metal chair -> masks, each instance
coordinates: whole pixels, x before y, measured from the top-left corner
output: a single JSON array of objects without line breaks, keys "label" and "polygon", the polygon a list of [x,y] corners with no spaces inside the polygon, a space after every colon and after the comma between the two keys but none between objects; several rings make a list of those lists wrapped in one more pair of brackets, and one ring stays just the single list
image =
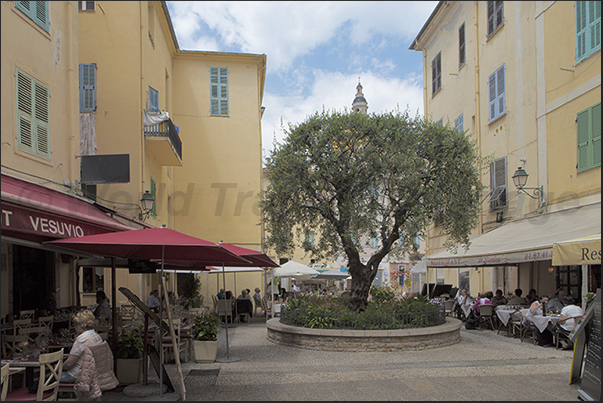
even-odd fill
[{"label": "metal chair", "polygon": [[19,318],[22,319],[29,319],[33,321],[35,317],[35,309],[33,310],[21,310],[19,314]]},{"label": "metal chair", "polygon": [[171,334],[168,332],[162,332],[163,334],[161,342],[161,347],[164,351],[163,356],[163,362],[165,365],[168,361],[168,353],[179,354],[183,352],[185,353],[185,362],[189,362],[189,340],[181,334],[181,328],[180,330],[181,323],[181,319],[173,319],[172,321],[175,334],[176,345],[174,346],[172,342]]},{"label": "metal chair", "polygon": [[28,388],[19,388],[7,394],[5,401],[57,401],[59,383],[62,371],[63,363],[63,349],[54,352],[40,355],[39,358],[40,368],[38,389],[36,394],[30,393]]}]

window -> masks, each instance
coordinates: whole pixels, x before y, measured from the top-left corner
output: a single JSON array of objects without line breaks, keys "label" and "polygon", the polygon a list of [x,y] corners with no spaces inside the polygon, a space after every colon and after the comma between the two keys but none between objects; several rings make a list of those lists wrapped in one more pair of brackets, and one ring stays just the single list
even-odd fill
[{"label": "window", "polygon": [[466,63],[465,44],[465,25],[464,23],[460,26],[459,31],[459,68],[460,68]]},{"label": "window", "polygon": [[576,63],[577,63],[587,58],[597,51],[601,49],[601,1],[575,1],[576,19]]},{"label": "window", "polygon": [[48,1],[15,1],[15,7],[21,11],[37,24],[39,26],[47,32],[49,32],[49,21],[48,14],[49,12]]},{"label": "window", "polygon": [[96,64],[93,63],[89,64],[83,64],[79,64],[79,96],[80,112],[92,112],[96,110]]},{"label": "window", "polygon": [[213,116],[229,116],[228,88],[228,67],[210,67],[210,103],[211,101],[210,114]]},{"label": "window", "polygon": [[305,238],[305,242],[310,248],[314,248],[314,236],[315,236],[314,232],[310,231],[309,230],[306,234]]},{"label": "window", "polygon": [[460,268],[458,272],[458,280],[459,288],[460,290],[465,289],[466,289],[469,294],[470,292],[470,269],[468,268]]},{"label": "window", "polygon": [[94,11],[95,9],[95,1],[78,1],[78,10],[83,11]]},{"label": "window", "polygon": [[375,237],[371,237],[370,240],[370,247],[374,249],[377,249],[378,247],[378,239]]},{"label": "window", "polygon": [[463,114],[460,114],[455,120],[455,129],[460,133],[462,133],[464,130]]},{"label": "window", "polygon": [[441,52],[439,52],[432,62],[432,95],[438,92],[441,88]]},{"label": "window", "polygon": [[446,269],[440,269],[442,268],[434,270],[436,271],[436,284],[445,284],[445,277]]},{"label": "window", "polygon": [[103,290],[104,286],[103,279],[104,269],[100,267],[83,267],[82,270],[83,275],[82,278],[82,284],[83,286],[82,291],[85,293],[95,293],[99,290]]},{"label": "window", "polygon": [[490,166],[491,196],[490,198],[491,210],[499,209],[507,206],[507,164],[506,157],[503,157],[494,161]]},{"label": "window", "polygon": [[151,212],[151,216],[156,219],[156,212],[157,198],[156,183],[155,181],[151,176],[150,181],[150,192],[155,200],[152,207]]},{"label": "window", "polygon": [[18,148],[29,153],[42,157],[49,160],[51,153],[50,148],[49,103],[50,96],[48,87],[17,68],[16,73],[16,83],[17,125]]},{"label": "window", "polygon": [[158,112],[159,110],[158,98],[159,99],[158,91],[150,86],[149,87],[149,92],[148,97],[149,95],[148,104],[148,109],[151,111]]},{"label": "window", "polygon": [[420,249],[421,241],[420,236],[417,235],[415,238],[414,242],[414,246],[415,246],[417,250]]},{"label": "window", "polygon": [[582,172],[597,167],[601,166],[601,104],[600,102],[578,113],[576,121],[577,125],[577,171]]},{"label": "window", "polygon": [[487,24],[488,36],[490,36],[503,24],[504,14],[503,6],[504,2],[502,1],[487,1]]},{"label": "window", "polygon": [[489,102],[489,122],[491,123],[505,114],[506,114],[506,104],[505,81],[505,65],[503,65],[495,72],[489,76],[488,80]]}]

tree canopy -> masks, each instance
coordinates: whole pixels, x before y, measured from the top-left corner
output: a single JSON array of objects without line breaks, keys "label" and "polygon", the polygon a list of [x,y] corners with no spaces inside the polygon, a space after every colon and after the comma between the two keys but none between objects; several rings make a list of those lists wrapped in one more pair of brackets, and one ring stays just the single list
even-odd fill
[{"label": "tree canopy", "polygon": [[[398,111],[367,115],[334,111],[316,112],[298,125],[289,125],[284,143],[276,146],[267,162],[266,173],[269,185],[261,201],[268,245],[274,248],[279,255],[291,253],[295,247],[295,239],[305,239],[304,234],[311,230],[317,235],[315,243],[303,241],[303,247],[316,258],[333,257],[343,254],[347,256],[352,283],[350,308],[359,311],[366,307],[371,283],[383,258],[392,251],[409,251],[416,236],[421,235],[437,215],[441,225],[442,234],[447,235],[446,247],[451,247],[458,243],[468,245],[470,232],[477,222],[482,186],[478,169],[479,159],[475,145],[468,136],[449,126],[440,125],[418,116],[414,118]],[[361,261],[362,241],[374,237],[380,240],[378,250],[365,262]]]}]

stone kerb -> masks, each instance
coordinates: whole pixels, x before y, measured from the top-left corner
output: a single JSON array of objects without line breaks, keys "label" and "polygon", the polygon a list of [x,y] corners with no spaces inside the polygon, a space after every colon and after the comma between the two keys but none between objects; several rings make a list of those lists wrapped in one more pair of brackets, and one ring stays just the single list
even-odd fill
[{"label": "stone kerb", "polygon": [[404,351],[429,349],[447,346],[460,342],[460,329],[462,324],[460,320],[446,317],[446,323],[437,326],[421,328],[388,330],[354,330],[332,329],[313,329],[281,324],[279,318],[274,318],[267,321],[267,337],[269,341],[288,346],[309,349],[328,351]]}]

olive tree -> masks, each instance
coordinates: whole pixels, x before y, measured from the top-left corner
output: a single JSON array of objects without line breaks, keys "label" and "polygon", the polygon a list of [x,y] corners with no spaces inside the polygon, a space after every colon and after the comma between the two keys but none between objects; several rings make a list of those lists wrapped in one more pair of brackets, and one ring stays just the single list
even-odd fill
[{"label": "olive tree", "polygon": [[[269,183],[260,203],[267,235],[265,242],[279,254],[289,254],[294,250],[296,239],[303,243],[303,248],[317,258],[335,257],[345,253],[352,281],[349,309],[360,312],[366,308],[371,284],[375,277],[380,263],[390,252],[402,253],[413,251],[415,236],[422,235],[437,214],[441,224],[441,231],[447,238],[445,246],[452,248],[457,243],[468,245],[470,232],[477,222],[481,187],[478,166],[480,162],[475,145],[468,136],[451,127],[431,122],[419,116],[412,118],[398,111],[367,115],[334,111],[316,112],[298,125],[289,124],[284,142],[276,145],[266,163],[266,173]],[[376,236],[380,246],[367,261],[362,261],[363,240]],[[310,231],[316,234],[316,242],[310,244],[303,236]]]}]

